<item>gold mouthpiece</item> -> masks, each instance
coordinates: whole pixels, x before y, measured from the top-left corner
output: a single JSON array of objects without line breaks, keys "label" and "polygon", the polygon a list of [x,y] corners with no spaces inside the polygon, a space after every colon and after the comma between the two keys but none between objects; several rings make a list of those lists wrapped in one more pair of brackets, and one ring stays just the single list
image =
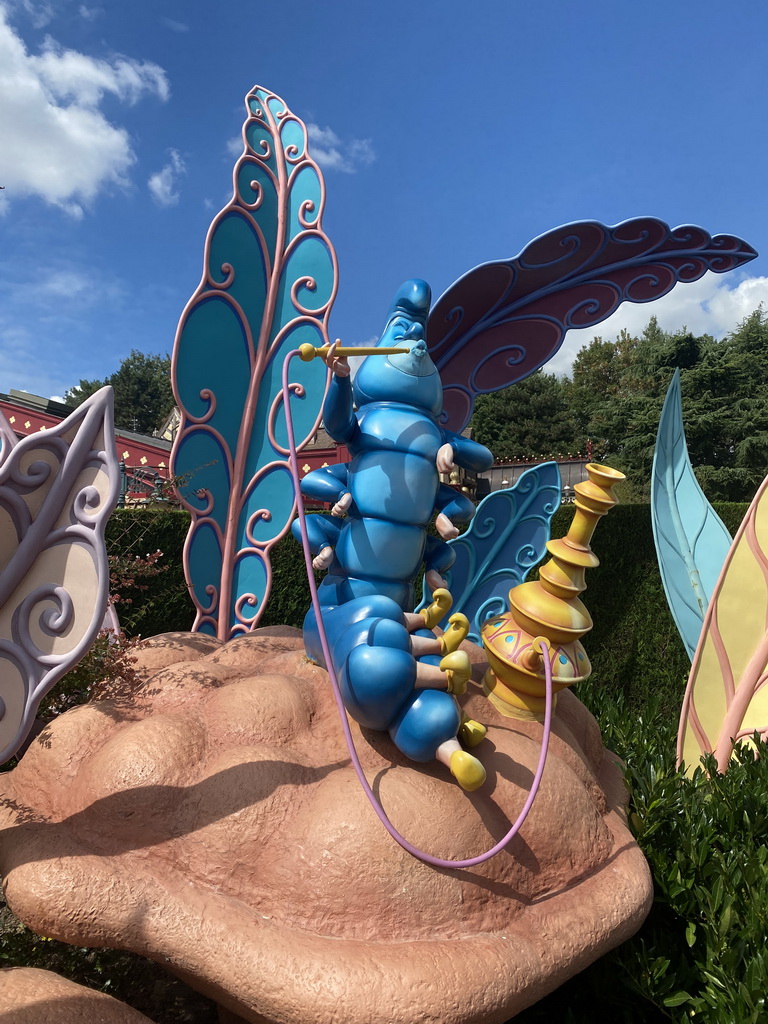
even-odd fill
[{"label": "gold mouthpiece", "polygon": [[[394,347],[386,348],[338,346],[335,351],[336,356],[359,356],[396,354],[409,352],[410,348]],[[317,357],[326,357],[331,346],[326,345],[318,348],[309,343],[304,343],[299,348],[299,355],[302,360],[308,362]]]}]

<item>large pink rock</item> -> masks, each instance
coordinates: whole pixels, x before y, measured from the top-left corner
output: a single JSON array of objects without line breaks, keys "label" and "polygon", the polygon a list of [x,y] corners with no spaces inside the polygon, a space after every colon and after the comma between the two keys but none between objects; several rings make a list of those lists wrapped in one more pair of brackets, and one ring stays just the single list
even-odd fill
[{"label": "large pink rock", "polygon": [[50,972],[32,968],[0,969],[0,1020],[5,1024],[153,1024],[148,1017],[106,994],[88,989]]},{"label": "large pink rock", "polygon": [[[298,630],[263,629],[224,645],[182,633],[152,639],[140,650],[137,670],[145,681],[126,695],[77,708],[51,723],[14,771],[2,777],[0,864],[9,904],[20,918],[41,934],[84,945],[126,948],[156,959],[248,1022],[291,1024],[502,1023],[635,932],[649,909],[653,889],[646,863],[626,827],[623,782],[614,757],[603,748],[596,721],[569,691],[561,694],[542,788],[523,829],[503,853],[472,870],[437,870],[412,858],[389,837],[370,808],[350,765],[327,675],[305,659]],[[419,767],[401,757],[385,735],[352,729],[365,770],[394,825],[413,843],[442,858],[468,858],[483,852],[507,832],[528,795],[539,754],[542,726],[501,718],[475,685],[464,703],[471,715],[489,725],[488,737],[476,751],[489,773],[483,789],[465,794],[441,765]],[[476,680],[483,675],[482,651],[473,650]]]}]

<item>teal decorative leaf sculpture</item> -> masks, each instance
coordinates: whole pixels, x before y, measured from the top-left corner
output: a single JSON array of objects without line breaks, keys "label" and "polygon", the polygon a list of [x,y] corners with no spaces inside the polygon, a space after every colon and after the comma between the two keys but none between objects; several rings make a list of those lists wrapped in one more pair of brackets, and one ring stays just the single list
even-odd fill
[{"label": "teal decorative leaf sculpture", "polygon": [[[276,94],[256,86],[246,98],[247,119],[243,127],[244,151],[234,167],[234,197],[212,222],[206,242],[202,280],[180,320],[172,362],[172,378],[181,420],[172,458],[172,473],[183,480],[179,495],[193,517],[184,552],[186,576],[197,611],[193,629],[226,639],[255,628],[271,587],[270,550],[288,528],[295,511],[295,493],[290,473],[281,388],[281,371],[285,354],[307,342],[317,347],[328,344],[327,322],[337,286],[336,255],[321,225],[326,190],[318,167],[308,154],[306,127]],[[325,365],[317,358],[309,362],[294,360],[291,367],[291,409],[299,449],[317,429],[327,376]]]},{"label": "teal decorative leaf sculpture", "polygon": [[651,501],[653,531],[661,576],[669,607],[689,656],[693,660],[705,614],[730,547],[731,537],[698,484],[689,459],[683,425],[679,370],[676,369],[669,387],[660,419],[653,465]]},{"label": "teal decorative leaf sculpture", "polygon": [[[507,596],[510,589],[523,581],[530,570],[545,555],[552,516],[560,504],[561,482],[556,462],[546,462],[526,470],[513,487],[491,493],[479,505],[475,516],[467,530],[449,543],[457,555],[454,564],[444,577],[455,602],[449,613],[439,625],[445,629],[449,615],[462,611],[470,621],[469,640],[481,645],[480,631],[485,621],[508,610]],[[432,600],[425,583],[422,607]]]}]

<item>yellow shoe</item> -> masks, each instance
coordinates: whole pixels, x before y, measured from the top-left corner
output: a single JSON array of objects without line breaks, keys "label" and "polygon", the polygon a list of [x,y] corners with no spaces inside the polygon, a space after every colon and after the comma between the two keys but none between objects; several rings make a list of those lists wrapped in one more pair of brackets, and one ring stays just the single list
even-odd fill
[{"label": "yellow shoe", "polygon": [[439,664],[439,668],[446,673],[448,684],[448,692],[455,695],[461,695],[465,693],[467,688],[467,683],[471,675],[471,665],[467,654],[463,651],[455,651],[443,657]]},{"label": "yellow shoe", "polygon": [[432,592],[432,602],[428,607],[420,609],[420,614],[424,617],[427,628],[433,629],[449,611],[452,605],[452,598],[450,592],[442,587]]},{"label": "yellow shoe", "polygon": [[446,655],[458,649],[461,643],[466,637],[469,631],[469,621],[467,617],[460,613],[456,613],[450,617],[448,628],[440,638],[441,654]]},{"label": "yellow shoe", "polygon": [[480,744],[485,737],[487,732],[487,727],[463,714],[458,732],[458,738],[466,747],[474,747]]},{"label": "yellow shoe", "polygon": [[486,781],[486,771],[481,762],[474,756],[463,750],[457,750],[452,753],[450,759],[450,771],[464,790],[470,792],[478,789]]}]

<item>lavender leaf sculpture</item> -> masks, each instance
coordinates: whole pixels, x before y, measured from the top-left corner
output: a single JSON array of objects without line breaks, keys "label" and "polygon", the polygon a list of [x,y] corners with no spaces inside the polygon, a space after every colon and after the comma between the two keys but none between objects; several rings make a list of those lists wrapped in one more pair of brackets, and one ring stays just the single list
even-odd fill
[{"label": "lavender leaf sculpture", "polygon": [[[225,639],[255,628],[271,587],[270,550],[287,530],[296,510],[291,475],[279,380],[286,353],[306,342],[318,347],[328,343],[327,320],[337,287],[336,256],[321,224],[326,192],[320,170],[307,151],[307,134],[305,126],[273,92],[256,87],[246,96],[247,119],[243,125],[244,151],[234,167],[234,197],[212,222],[206,241],[203,278],[180,320],[172,362],[173,387],[182,418],[172,457],[172,473],[185,481],[179,495],[193,517],[184,552],[186,576],[197,611],[193,629]],[[317,430],[327,374],[320,359],[292,364],[291,407],[299,448]]]},{"label": "lavender leaf sculpture", "polygon": [[[491,493],[479,505],[475,516],[464,534],[448,542],[456,557],[454,564],[443,576],[454,600],[453,607],[439,624],[443,628],[447,627],[449,613],[462,612],[471,621],[468,639],[477,644],[481,643],[480,631],[487,618],[507,612],[509,590],[523,582],[530,569],[538,563],[545,554],[552,516],[559,506],[561,489],[560,477],[556,462],[547,462],[526,470],[513,487]],[[430,604],[432,596],[425,583],[421,608]]]},{"label": "lavender leaf sculpture", "polygon": [[517,382],[545,364],[559,348],[568,329],[590,328],[610,316],[623,301],[649,302],[669,292],[675,284],[696,281],[707,271],[722,273],[737,268],[757,256],[753,247],[731,235],[710,235],[701,228],[689,225],[673,228],[656,218],[642,217],[610,227],[595,221],[573,222],[537,237],[516,258],[483,264],[468,272],[448,289],[432,309],[427,326],[427,342],[445,388],[443,422],[459,433],[470,419],[475,395],[496,391]]},{"label": "lavender leaf sculpture", "polygon": [[652,472],[651,506],[653,532],[662,581],[670,610],[689,656],[693,659],[707,608],[731,544],[730,535],[698,484],[689,459],[683,425],[679,370],[676,369],[669,387],[660,418]]},{"label": "lavender leaf sculpture", "polygon": [[59,679],[80,660],[97,634],[107,607],[109,574],[104,539],[105,523],[119,496],[119,475],[114,443],[111,388],[103,388],[58,425],[15,442],[4,429],[0,475],[0,731],[0,762],[5,761],[21,746],[33,722],[40,700]]}]

